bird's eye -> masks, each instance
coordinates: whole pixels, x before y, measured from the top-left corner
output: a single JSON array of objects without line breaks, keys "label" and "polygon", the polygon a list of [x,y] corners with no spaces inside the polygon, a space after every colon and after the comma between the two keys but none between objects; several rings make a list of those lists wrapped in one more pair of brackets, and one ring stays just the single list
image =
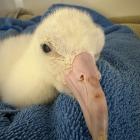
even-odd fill
[{"label": "bird's eye", "polygon": [[48,45],[44,43],[45,44],[41,44],[41,45],[43,52],[48,53],[52,50],[51,49]]}]

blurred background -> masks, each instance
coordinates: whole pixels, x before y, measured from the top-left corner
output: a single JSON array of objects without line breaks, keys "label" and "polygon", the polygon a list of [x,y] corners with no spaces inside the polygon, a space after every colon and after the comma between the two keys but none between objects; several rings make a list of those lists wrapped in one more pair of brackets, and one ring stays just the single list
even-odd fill
[{"label": "blurred background", "polygon": [[0,17],[10,17],[19,19],[23,20],[27,20],[32,18],[32,17],[40,15],[46,12],[48,8],[49,7],[53,4],[60,3],[71,4],[78,5],[90,8],[95,10],[111,20],[113,23],[125,25],[129,26],[134,32],[140,36],[140,0],[0,0]]},{"label": "blurred background", "polygon": [[6,16],[8,12],[13,12],[20,8],[23,8],[33,12],[35,15],[39,15],[45,12],[49,6],[53,4],[54,3],[64,3],[71,4],[82,5],[94,9],[99,12],[108,17],[115,17],[134,16],[140,16],[140,0],[0,0],[0,16]]}]

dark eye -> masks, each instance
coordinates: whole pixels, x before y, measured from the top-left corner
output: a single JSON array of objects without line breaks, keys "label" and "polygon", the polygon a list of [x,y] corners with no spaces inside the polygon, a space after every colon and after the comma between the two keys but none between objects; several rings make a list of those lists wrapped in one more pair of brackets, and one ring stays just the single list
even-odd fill
[{"label": "dark eye", "polygon": [[52,50],[51,49],[48,45],[44,43],[45,44],[41,44],[41,45],[43,52],[48,53]]}]

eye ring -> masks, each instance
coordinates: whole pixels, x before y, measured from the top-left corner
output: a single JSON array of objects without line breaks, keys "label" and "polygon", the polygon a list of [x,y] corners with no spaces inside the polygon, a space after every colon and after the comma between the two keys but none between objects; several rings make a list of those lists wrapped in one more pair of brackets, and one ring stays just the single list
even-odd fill
[{"label": "eye ring", "polygon": [[49,44],[44,43],[40,45],[42,46],[41,47],[43,51],[43,52],[47,53],[51,52],[51,48],[47,45]]}]

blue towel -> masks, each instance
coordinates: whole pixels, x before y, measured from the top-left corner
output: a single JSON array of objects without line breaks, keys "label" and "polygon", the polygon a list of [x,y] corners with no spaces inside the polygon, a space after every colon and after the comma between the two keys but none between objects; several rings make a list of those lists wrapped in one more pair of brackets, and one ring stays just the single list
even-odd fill
[{"label": "blue towel", "polygon": [[[101,84],[105,93],[107,101],[109,113],[109,129],[108,134],[109,140],[140,140],[140,40],[128,27],[113,24],[107,19],[98,13],[94,11],[87,8],[76,6],[70,6],[78,9],[87,11],[89,13],[96,23],[100,24],[103,28],[105,32],[106,36],[106,42],[104,50],[103,50],[100,58],[97,63],[99,69],[102,75]],[[61,94],[54,102],[48,105],[34,105],[20,110],[13,107],[4,103],[0,102],[0,140],[92,140],[88,130],[83,117],[79,104],[73,99],[68,96]],[[35,29],[39,22],[56,8],[60,8],[68,6],[63,4],[58,4],[50,7],[46,13],[42,16],[39,16],[27,21],[23,21],[15,19],[7,18],[0,18],[0,38],[2,39],[12,35],[16,35],[20,33],[30,33]]]}]

